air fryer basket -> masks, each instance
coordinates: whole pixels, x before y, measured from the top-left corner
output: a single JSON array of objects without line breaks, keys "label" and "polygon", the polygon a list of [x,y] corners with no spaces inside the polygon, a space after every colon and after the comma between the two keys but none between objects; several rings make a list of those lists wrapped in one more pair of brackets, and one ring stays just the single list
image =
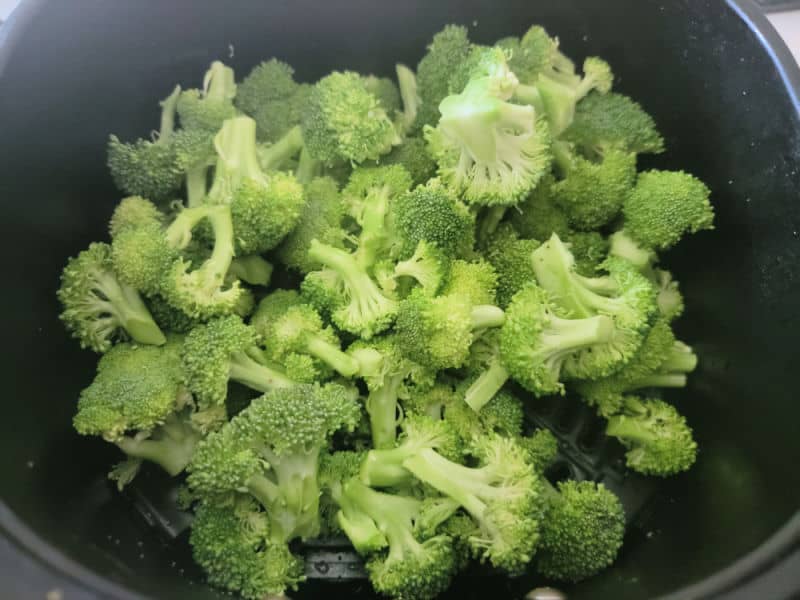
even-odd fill
[{"label": "air fryer basket", "polygon": [[[0,32],[0,243],[5,285],[1,300],[5,348],[0,365],[6,383],[0,431],[0,524],[8,536],[0,546],[0,572],[10,598],[41,597],[52,588],[70,591],[74,597],[216,598],[192,563],[183,534],[165,542],[163,533],[180,524],[151,523],[104,479],[117,451],[99,440],[77,437],[70,424],[77,394],[92,376],[96,357],[80,351],[61,329],[54,292],[65,258],[101,236],[118,195],[104,167],[106,137],[111,130],[124,139],[144,135],[158,118],[156,101],[176,83],[193,86],[212,59],[223,59],[243,75],[260,60],[274,55],[294,65],[301,80],[311,81],[337,67],[390,76],[395,60],[415,65],[431,35],[449,21],[468,25],[474,41],[487,42],[540,23],[559,37],[567,53],[577,58],[595,53],[609,60],[617,76],[617,89],[638,99],[655,118],[665,136],[668,152],[642,165],[689,170],[709,184],[718,216],[716,230],[689,238],[665,260],[678,273],[689,307],[677,330],[700,354],[700,367],[687,390],[673,398],[695,429],[702,453],[693,471],[660,484],[637,513],[617,565],[596,578],[567,590],[571,598],[639,599],[674,593],[677,599],[732,594],[780,562],[797,542],[800,520],[793,518],[800,504],[800,403],[796,399],[800,330],[800,260],[800,120],[797,95],[800,74],[781,42],[748,0],[558,0],[407,0],[400,2],[365,0],[172,0],[168,1],[26,0]],[[457,580],[447,598],[519,597],[539,582],[532,576],[509,581],[470,575]],[[773,570],[759,597],[781,598],[800,588],[796,557]],[[367,584],[313,582],[292,597],[372,598]],[[160,474],[150,471],[142,485],[146,490]]]}]

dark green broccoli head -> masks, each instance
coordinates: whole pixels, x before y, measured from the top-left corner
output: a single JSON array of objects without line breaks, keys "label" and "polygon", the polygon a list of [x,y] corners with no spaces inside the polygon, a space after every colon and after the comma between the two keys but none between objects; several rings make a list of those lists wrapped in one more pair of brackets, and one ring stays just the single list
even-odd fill
[{"label": "dark green broccoli head", "polygon": [[183,91],[178,100],[176,108],[182,127],[187,130],[195,130],[215,132],[222,126],[223,121],[236,116],[236,110],[233,104],[233,99],[236,94],[237,89],[233,70],[219,61],[214,61],[206,72],[204,77],[202,89],[191,89]]},{"label": "dark green broccoli head", "polygon": [[540,244],[536,239],[520,239],[511,223],[502,223],[488,241],[484,255],[494,268],[497,274],[497,302],[499,306],[504,307],[508,306],[514,294],[527,284],[535,279],[532,262],[532,253]]},{"label": "dark green broccoli head", "polygon": [[421,137],[410,137],[403,140],[401,145],[394,147],[392,151],[378,160],[381,165],[401,165],[407,170],[411,177],[414,186],[423,185],[436,174],[436,163],[428,152],[426,141]]},{"label": "dark green broccoli head", "polygon": [[566,238],[571,231],[566,213],[556,204],[554,187],[556,179],[550,174],[546,174],[532,192],[514,208],[508,211],[510,222],[522,238],[540,240],[548,239],[554,233]]}]

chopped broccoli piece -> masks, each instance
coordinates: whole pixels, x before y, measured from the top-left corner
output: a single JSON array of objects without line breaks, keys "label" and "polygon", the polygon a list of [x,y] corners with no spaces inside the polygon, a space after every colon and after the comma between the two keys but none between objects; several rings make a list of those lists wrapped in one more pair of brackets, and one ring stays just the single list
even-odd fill
[{"label": "chopped broccoli piece", "polygon": [[207,130],[215,132],[222,126],[224,120],[236,117],[236,110],[232,103],[236,93],[236,86],[233,70],[219,61],[214,61],[204,76],[203,89],[192,89],[184,90],[179,96],[176,108],[183,129]]},{"label": "chopped broccoli piece", "polygon": [[417,125],[421,128],[426,125],[435,126],[439,119],[439,105],[449,93],[448,82],[453,72],[467,57],[471,47],[466,27],[454,25],[448,25],[434,35],[425,55],[420,61],[417,67],[417,76],[418,90],[421,102],[417,119]]}]

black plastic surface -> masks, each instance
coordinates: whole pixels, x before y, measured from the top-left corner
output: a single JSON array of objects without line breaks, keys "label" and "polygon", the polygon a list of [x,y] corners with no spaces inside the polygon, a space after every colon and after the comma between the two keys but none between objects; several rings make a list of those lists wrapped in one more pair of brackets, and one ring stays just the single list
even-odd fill
[{"label": "black plastic surface", "polygon": [[[91,376],[96,357],[80,352],[59,326],[54,292],[65,257],[101,236],[117,195],[104,168],[104,144],[109,131],[125,139],[145,134],[157,122],[157,102],[176,83],[196,85],[210,60],[226,59],[241,75],[261,59],[275,54],[296,66],[299,78],[310,81],[337,66],[389,75],[396,59],[415,65],[432,33],[449,21],[469,25],[475,41],[486,42],[539,22],[558,35],[569,55],[600,54],[614,65],[618,89],[639,99],[663,129],[670,151],[645,165],[688,169],[708,181],[719,216],[716,231],[695,236],[667,258],[679,275],[689,306],[678,332],[700,352],[701,366],[688,391],[674,398],[696,429],[702,452],[696,469],[663,485],[613,570],[569,590],[571,598],[641,599],[676,592],[678,597],[703,597],[751,579],[785,555],[800,525],[784,526],[800,505],[800,414],[795,377],[799,371],[800,223],[796,89],[797,67],[776,62],[760,36],[726,2],[707,0],[561,0],[557,2],[453,0],[388,2],[369,0],[173,1],[31,0],[0,31],[0,247],[5,285],[0,300],[5,346],[1,368],[6,391],[0,429],[0,496],[10,510],[0,521],[17,541],[106,597],[122,597],[124,590],[159,598],[204,600],[218,595],[201,585],[181,537],[168,546],[106,485],[105,472],[118,455],[99,440],[80,439],[69,429],[76,396]],[[461,579],[447,598],[514,597],[543,582],[529,576],[514,581]],[[372,596],[364,585],[309,585],[295,598]],[[782,592],[800,588],[795,571],[771,580]],[[779,538],[730,570],[714,575],[757,548],[776,531]],[[677,591],[695,582],[691,592]]]}]

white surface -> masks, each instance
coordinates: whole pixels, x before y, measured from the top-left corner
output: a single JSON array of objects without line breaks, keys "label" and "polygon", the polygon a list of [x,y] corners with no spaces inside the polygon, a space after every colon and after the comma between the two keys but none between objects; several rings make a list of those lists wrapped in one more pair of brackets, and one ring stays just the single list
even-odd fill
[{"label": "white surface", "polygon": [[[769,19],[784,39],[794,55],[796,61],[800,62],[800,10],[768,14]],[[0,0],[0,20],[5,20],[20,0]]]}]

